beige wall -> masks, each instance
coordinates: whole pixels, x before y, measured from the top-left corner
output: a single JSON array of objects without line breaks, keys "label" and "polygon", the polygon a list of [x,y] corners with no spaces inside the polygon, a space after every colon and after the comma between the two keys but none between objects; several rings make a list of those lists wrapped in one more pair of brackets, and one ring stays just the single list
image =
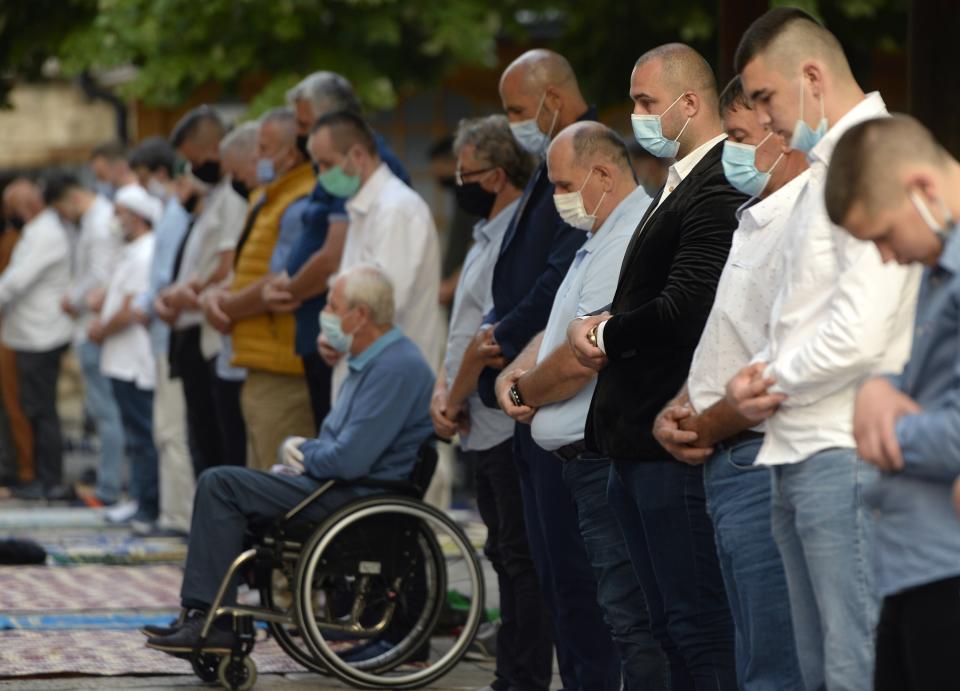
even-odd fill
[{"label": "beige wall", "polygon": [[0,168],[45,166],[43,165],[84,162],[91,149],[97,145],[115,138],[115,111],[108,103],[88,99],[79,88],[71,83],[54,83],[17,85],[10,94],[13,109],[0,110]]}]

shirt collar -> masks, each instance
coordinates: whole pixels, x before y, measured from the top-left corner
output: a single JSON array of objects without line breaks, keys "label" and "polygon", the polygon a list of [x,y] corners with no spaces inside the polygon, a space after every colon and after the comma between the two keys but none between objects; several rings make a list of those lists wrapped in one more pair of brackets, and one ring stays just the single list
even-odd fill
[{"label": "shirt collar", "polygon": [[507,205],[495,216],[490,220],[481,219],[474,224],[473,237],[475,242],[482,240],[489,242],[495,241],[501,239],[520,201],[519,197]]},{"label": "shirt collar", "polygon": [[359,372],[363,370],[367,364],[373,360],[385,349],[389,346],[402,338],[402,330],[395,326],[376,340],[357,356],[348,356],[347,361],[349,368],[354,371]]},{"label": "shirt collar", "polygon": [[785,197],[804,185],[809,175],[809,169],[803,171],[774,193],[764,198],[752,198],[739,207],[736,214],[738,221],[745,217],[750,219],[752,227],[759,230],[765,227],[775,219],[783,215],[784,210],[782,204]]},{"label": "shirt collar", "polygon": [[[586,254],[594,251],[609,237],[613,237],[613,231],[623,218],[627,214],[644,202],[651,203],[651,199],[642,186],[638,185],[635,190],[626,196],[614,209],[596,232],[589,234],[587,240],[578,251],[578,254],[582,253]],[[635,218],[631,225],[636,226]]]},{"label": "shirt collar", "polygon": [[947,238],[940,257],[937,263],[938,268],[951,274],[955,274],[960,273],[960,234],[955,229]]},{"label": "shirt collar", "polygon": [[710,150],[718,143],[727,138],[726,133],[721,133],[702,144],[682,158],[670,166],[669,173],[675,180],[675,186],[685,179]]},{"label": "shirt collar", "polygon": [[349,212],[362,215],[366,214],[370,209],[375,200],[380,196],[380,192],[389,180],[391,174],[385,163],[381,162],[355,196],[347,202],[347,208]]},{"label": "shirt collar", "polygon": [[808,160],[812,162],[819,162],[824,165],[828,165],[834,149],[838,141],[843,134],[857,123],[876,117],[887,114],[886,106],[879,92],[874,91],[866,95],[866,97],[843,116],[831,127],[820,141],[808,153]]}]

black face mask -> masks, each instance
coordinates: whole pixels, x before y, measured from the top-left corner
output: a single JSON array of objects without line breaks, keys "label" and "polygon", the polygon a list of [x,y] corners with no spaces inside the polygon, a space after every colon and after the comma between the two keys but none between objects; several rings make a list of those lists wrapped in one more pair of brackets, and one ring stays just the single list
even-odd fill
[{"label": "black face mask", "polygon": [[193,194],[183,203],[183,207],[188,213],[192,214],[196,208],[199,201],[199,195]]},{"label": "black face mask", "polygon": [[26,223],[22,217],[18,215],[10,215],[7,219],[8,224],[12,227],[17,230],[22,230]]},{"label": "black face mask", "polygon": [[235,192],[243,198],[248,200],[250,191],[246,184],[238,180],[231,180],[231,186]]},{"label": "black face mask", "polygon": [[191,171],[194,176],[203,182],[210,184],[216,184],[221,178],[220,161],[208,160],[197,166],[191,166]]},{"label": "black face mask", "polygon": [[473,182],[454,187],[455,191],[456,200],[461,209],[470,214],[486,219],[489,215],[497,195],[484,189],[478,182]]},{"label": "black face mask", "polygon": [[296,144],[297,148],[305,158],[308,162],[311,158],[309,152],[307,148],[308,136],[306,135],[298,135],[296,140]]}]

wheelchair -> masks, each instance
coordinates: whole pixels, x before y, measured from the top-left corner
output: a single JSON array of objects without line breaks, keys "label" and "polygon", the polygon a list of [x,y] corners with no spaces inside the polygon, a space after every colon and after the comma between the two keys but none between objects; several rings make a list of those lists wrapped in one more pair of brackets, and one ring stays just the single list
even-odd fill
[{"label": "wheelchair", "polygon": [[[421,501],[437,464],[435,436],[421,444],[411,477],[405,482],[362,480],[352,482],[328,481],[273,524],[251,536],[252,545],[233,561],[208,612],[197,646],[188,657],[199,679],[237,691],[253,688],[258,670],[250,656],[256,641],[255,620],[266,622],[269,633],[287,654],[306,669],[333,676],[356,688],[405,689],[424,687],[448,673],[463,658],[484,616],[484,587],[481,567],[471,543],[457,524],[440,511]],[[298,515],[320,496],[335,486],[363,487],[379,491],[350,501],[317,525],[297,520]],[[202,647],[216,618],[231,616],[236,642],[228,655],[205,652]],[[260,606],[223,606],[223,598],[240,575],[252,575],[260,596]],[[447,593],[457,600],[456,616],[451,616]]]}]

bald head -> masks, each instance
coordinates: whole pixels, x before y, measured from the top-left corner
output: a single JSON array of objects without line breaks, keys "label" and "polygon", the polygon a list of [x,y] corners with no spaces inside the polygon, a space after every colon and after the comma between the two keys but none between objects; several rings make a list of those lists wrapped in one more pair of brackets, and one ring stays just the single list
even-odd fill
[{"label": "bald head", "polygon": [[23,178],[17,178],[7,185],[3,193],[3,213],[6,218],[11,221],[18,219],[27,224],[42,211],[43,207],[42,193],[37,185],[33,182]]},{"label": "bald head", "polygon": [[569,62],[562,55],[546,49],[535,49],[526,52],[513,61],[503,72],[500,82],[500,93],[504,109],[511,123],[535,119],[540,130],[551,137],[576,120],[587,110],[587,105],[582,95],[574,72]]},{"label": "bald head", "polygon": [[597,231],[609,215],[637,186],[626,147],[619,135],[605,125],[595,122],[577,122],[564,129],[553,141],[547,153],[548,176],[558,194],[580,192],[585,210],[598,219],[591,230]]},{"label": "bald head", "polygon": [[710,65],[701,54],[686,44],[678,43],[671,43],[657,47],[646,52],[637,61],[634,67],[640,67],[646,64],[655,63],[658,69],[658,74],[664,85],[678,93],[682,91],[694,91],[701,94],[701,98],[712,98],[715,105],[717,90],[716,78]]}]

